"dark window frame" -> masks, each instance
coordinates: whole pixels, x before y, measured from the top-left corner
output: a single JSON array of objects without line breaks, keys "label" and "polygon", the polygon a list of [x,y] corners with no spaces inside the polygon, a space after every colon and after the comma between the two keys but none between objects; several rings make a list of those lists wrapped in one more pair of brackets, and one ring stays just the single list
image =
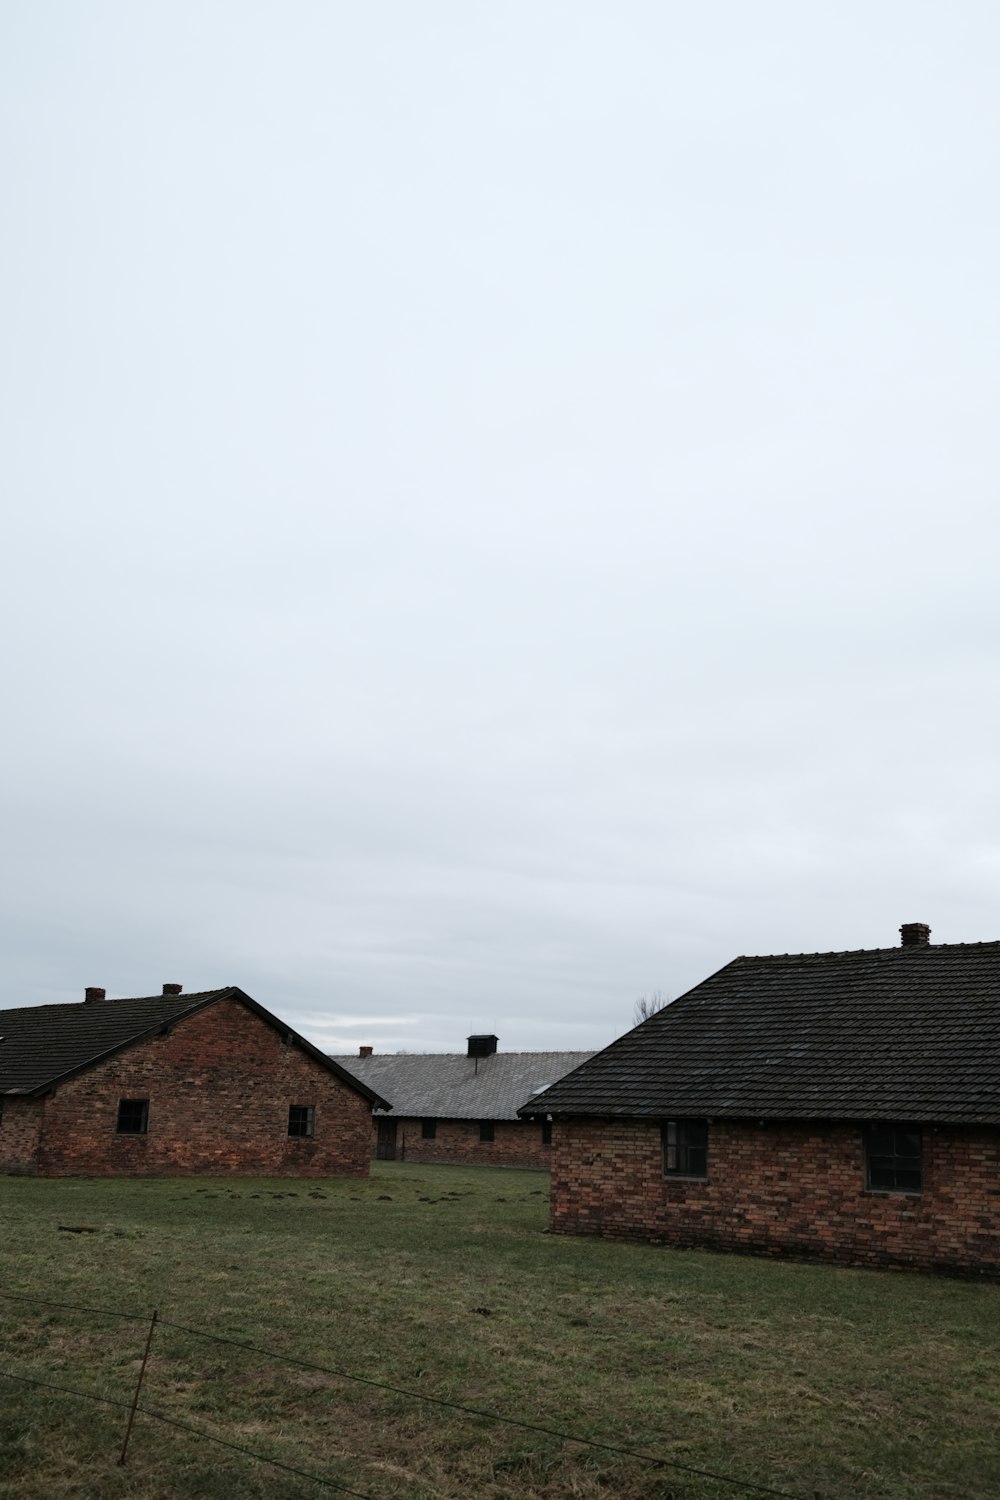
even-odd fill
[{"label": "dark window frame", "polygon": [[492,1120],[484,1120],[479,1121],[479,1139],[480,1143],[493,1143],[495,1139],[495,1122]]},{"label": "dark window frame", "polygon": [[148,1133],[149,1098],[132,1098],[120,1097],[118,1103],[116,1122],[116,1134],[129,1135],[144,1135]]},{"label": "dark window frame", "polygon": [[437,1127],[437,1117],[425,1117],[421,1119],[421,1138],[425,1140],[432,1140],[436,1139]]},{"label": "dark window frame", "polygon": [[921,1126],[891,1121],[887,1122],[870,1122],[864,1129],[865,1186],[868,1191],[917,1195],[923,1193],[923,1143]]},{"label": "dark window frame", "polygon": [[315,1106],[290,1104],[288,1115],[288,1137],[295,1139],[310,1139],[315,1137]]},{"label": "dark window frame", "polygon": [[677,1117],[661,1121],[661,1145],[662,1173],[665,1178],[685,1178],[699,1180],[708,1180],[708,1122],[706,1118]]},{"label": "dark window frame", "polygon": [[551,1146],[552,1142],[552,1120],[545,1120],[541,1122],[541,1145],[545,1147]]}]

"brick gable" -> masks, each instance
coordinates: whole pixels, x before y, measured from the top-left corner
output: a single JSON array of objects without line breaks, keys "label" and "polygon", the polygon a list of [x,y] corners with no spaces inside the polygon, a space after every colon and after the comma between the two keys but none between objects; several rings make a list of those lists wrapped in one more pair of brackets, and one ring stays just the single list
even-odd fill
[{"label": "brick gable", "polygon": [[[179,1019],[168,1030],[128,1047],[63,1082],[45,1098],[35,1170],[42,1176],[174,1175],[189,1174],[302,1176],[363,1176],[368,1174],[371,1121],[371,1101],[231,995]],[[149,1099],[148,1133],[123,1136],[115,1131],[119,1098]],[[293,1104],[315,1107],[315,1135],[311,1138],[288,1137],[288,1109]],[[3,1159],[4,1137],[0,1134],[0,1163]],[[12,1100],[5,1105],[11,1119]]]}]

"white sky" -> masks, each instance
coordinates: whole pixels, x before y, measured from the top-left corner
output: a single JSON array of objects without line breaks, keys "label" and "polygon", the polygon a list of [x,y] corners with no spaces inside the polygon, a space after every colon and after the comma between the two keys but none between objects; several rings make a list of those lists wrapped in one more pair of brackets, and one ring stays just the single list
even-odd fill
[{"label": "white sky", "polygon": [[658,988],[676,996],[739,953],[891,946],[903,921],[929,921],[935,942],[1000,938],[998,532],[1000,13],[992,3],[736,3],[385,0],[381,3],[11,3],[0,4],[0,421],[3,798],[0,1006],[80,998],[89,983],[123,995],[236,983],[331,1050],[461,1050],[469,1031],[497,1031],[503,1048],[601,1047],[630,1026],[635,998]]}]

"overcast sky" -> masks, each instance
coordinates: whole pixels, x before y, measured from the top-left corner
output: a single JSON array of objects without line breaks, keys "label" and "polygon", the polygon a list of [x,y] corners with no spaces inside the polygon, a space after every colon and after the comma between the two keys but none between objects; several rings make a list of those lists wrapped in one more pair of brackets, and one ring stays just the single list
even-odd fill
[{"label": "overcast sky", "polygon": [[1000,13],[994,3],[443,0],[4,2],[0,6],[0,419],[3,801],[0,1006],[80,999],[87,984],[121,996],[237,984],[329,1050],[462,1050],[469,1031],[496,1031],[503,1049],[596,1048],[628,1029],[638,995],[682,992],[738,954],[892,946],[902,921],[928,921],[938,942],[1000,939],[998,492]]}]

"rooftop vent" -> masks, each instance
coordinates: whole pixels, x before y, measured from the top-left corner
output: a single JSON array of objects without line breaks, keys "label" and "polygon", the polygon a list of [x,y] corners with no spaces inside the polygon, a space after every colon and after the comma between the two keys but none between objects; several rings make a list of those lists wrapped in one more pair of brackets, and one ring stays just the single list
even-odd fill
[{"label": "rooftop vent", "polygon": [[99,987],[86,987],[84,999],[85,1003],[90,1003],[104,1001],[106,997],[106,989]]},{"label": "rooftop vent", "polygon": [[931,929],[926,923],[907,923],[900,927],[901,940],[903,948],[929,946]]},{"label": "rooftop vent", "polygon": [[162,987],[162,992],[164,996],[173,995],[181,995],[183,988],[182,984],[176,983],[164,983]]},{"label": "rooftop vent", "polygon": [[486,1057],[492,1055],[497,1051],[498,1039],[495,1035],[476,1035],[468,1037],[468,1056],[474,1058]]}]

